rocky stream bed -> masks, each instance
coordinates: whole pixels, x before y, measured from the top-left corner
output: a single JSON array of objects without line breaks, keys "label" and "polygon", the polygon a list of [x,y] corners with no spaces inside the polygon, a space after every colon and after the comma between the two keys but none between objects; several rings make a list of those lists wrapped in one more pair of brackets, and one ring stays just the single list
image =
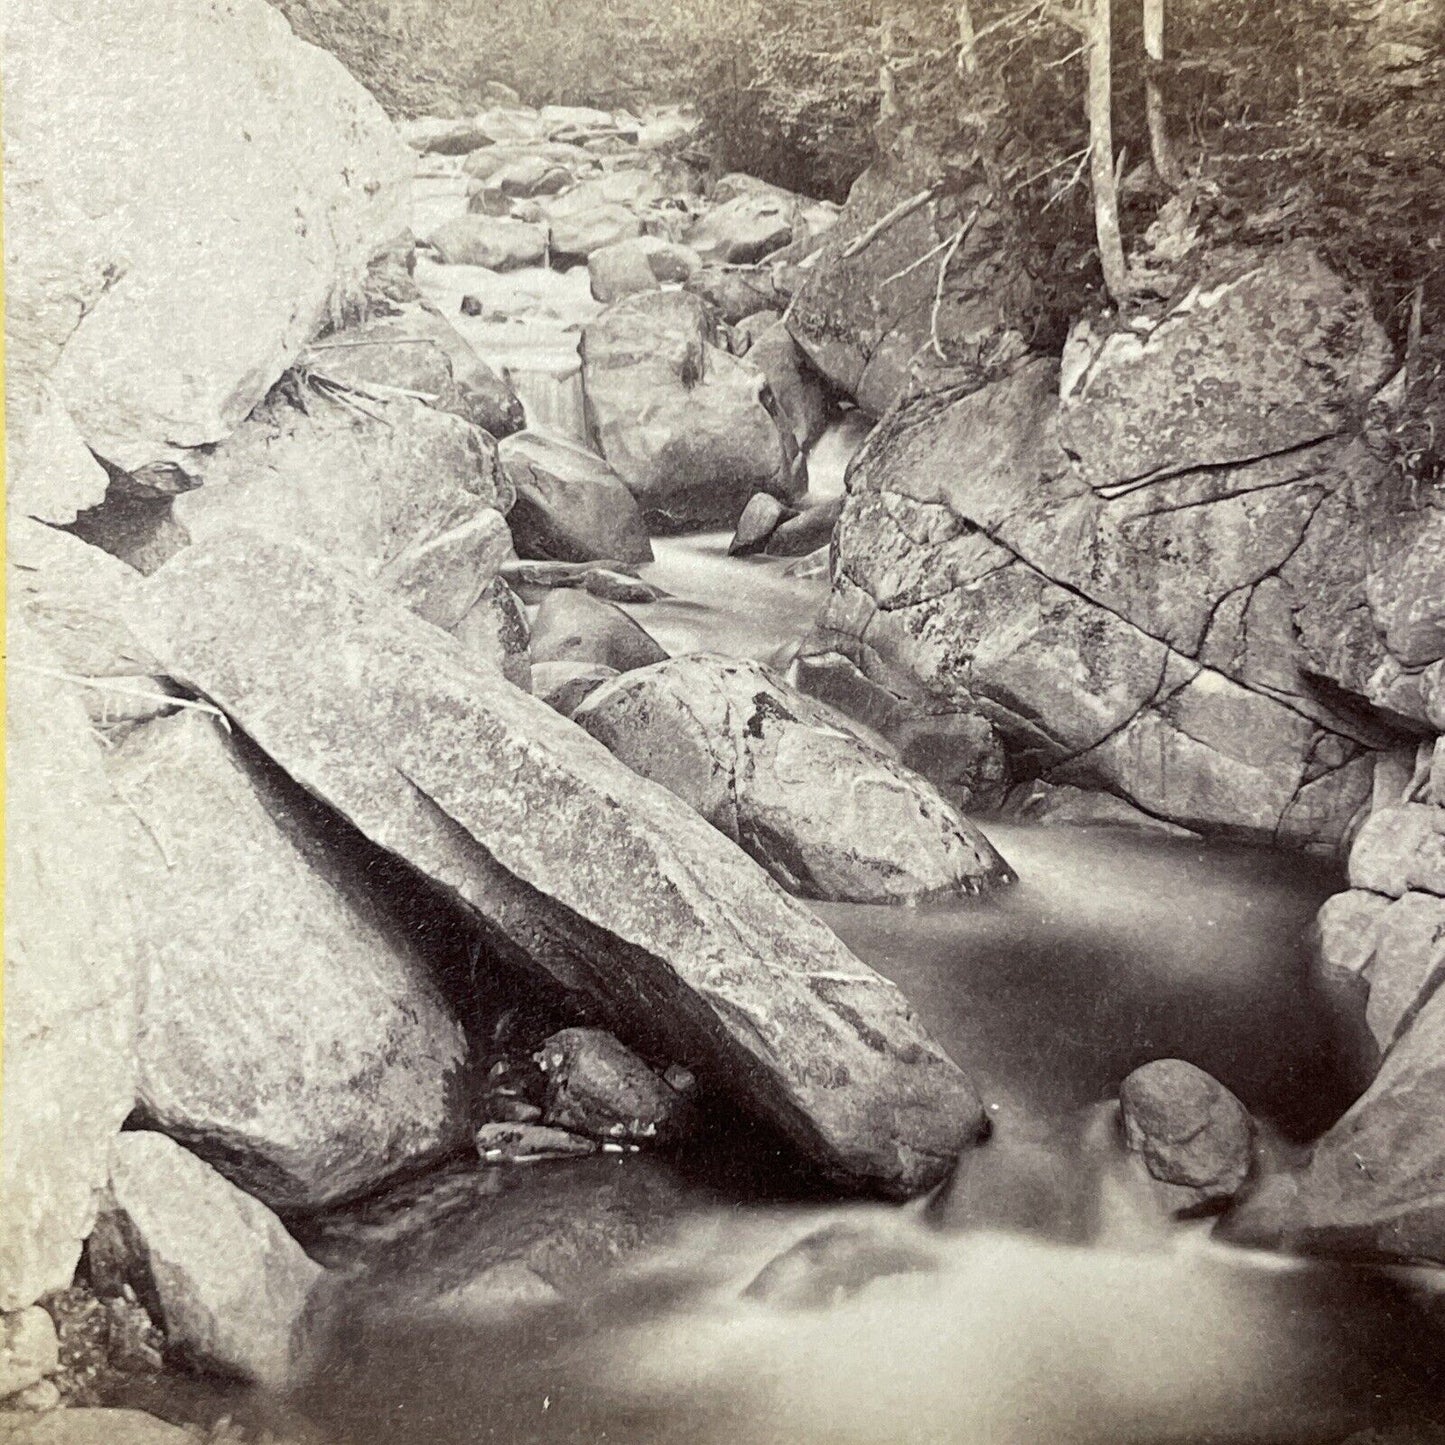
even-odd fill
[{"label": "rocky stream bed", "polygon": [[[5,1080],[0,1157],[0,1439],[19,1445],[392,1445],[472,1441],[1407,1442],[1445,1439],[1445,997],[1445,508],[1394,473],[1371,443],[1401,360],[1353,287],[1303,244],[1194,257],[1129,314],[1080,317],[1060,355],[1036,354],[1004,325],[993,282],[1002,236],[981,195],[901,208],[929,158],[884,156],[841,209],[706,166],[689,112],[527,107],[497,86],[480,114],[393,124],[333,58],[300,43],[268,5],[119,0],[99,42],[35,0],[7,78],[8,734]],[[85,105],[53,104],[55,74],[89,78]],[[144,106],[117,54],[153,56]],[[203,125],[172,87],[215,97]],[[937,267],[964,203],[975,219]]]}]

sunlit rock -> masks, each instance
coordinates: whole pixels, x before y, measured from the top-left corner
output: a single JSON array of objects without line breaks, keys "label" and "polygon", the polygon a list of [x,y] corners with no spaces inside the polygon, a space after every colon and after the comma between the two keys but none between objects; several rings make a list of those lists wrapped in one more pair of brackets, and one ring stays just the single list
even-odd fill
[{"label": "sunlit rock", "polygon": [[136,905],[141,964],[138,1096],[150,1126],[176,1136],[246,1191],[278,1209],[309,1209],[364,1192],[397,1173],[444,1155],[467,1138],[466,1042],[411,931],[374,895],[375,873],[323,809],[214,718],[192,711],[135,729],[107,754],[107,770],[135,825],[126,878]]},{"label": "sunlit rock", "polygon": [[594,443],[631,489],[651,526],[676,531],[734,522],[754,492],[766,491],[790,503],[806,488],[806,471],[787,421],[783,422],[761,371],[720,348],[704,304],[683,292],[642,293],[615,304],[585,327],[581,348],[588,421]]}]

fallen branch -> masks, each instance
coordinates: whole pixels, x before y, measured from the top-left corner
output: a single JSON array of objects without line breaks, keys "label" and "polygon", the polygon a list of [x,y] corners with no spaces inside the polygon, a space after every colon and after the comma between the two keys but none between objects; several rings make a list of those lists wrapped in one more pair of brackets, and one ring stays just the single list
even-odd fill
[{"label": "fallen branch", "polygon": [[408,344],[439,346],[435,339],[428,337],[385,337],[377,338],[356,339],[341,341],[320,341],[311,343],[307,350],[324,350],[376,346],[390,346]]},{"label": "fallen branch", "polygon": [[942,348],[938,333],[938,320],[942,302],[948,267],[979,214],[976,206],[969,216],[959,228],[940,264],[930,320],[930,340],[933,349],[941,361],[947,362],[948,358]]},{"label": "fallen branch", "polygon": [[865,249],[887,229],[932,201],[941,193],[941,183],[920,192],[898,204],[847,246],[841,254],[841,259],[851,259]]},{"label": "fallen branch", "polygon": [[1078,185],[1093,153],[1092,145],[1085,149],[1082,153],[1074,173],[1063,187],[1043,206],[1041,214],[1049,209]]},{"label": "fallen branch", "polygon": [[1090,152],[1090,146],[1085,147],[1054,162],[1014,185],[1010,194],[1016,194],[1021,190],[1068,164],[1080,160],[1086,160]]},{"label": "fallen branch", "polygon": [[891,283],[900,279],[918,268],[951,244],[950,238],[945,238],[927,252],[880,282],[880,287]]},{"label": "fallen branch", "polygon": [[156,692],[148,689],[126,686],[121,678],[88,677],[38,665],[12,661],[9,665],[12,669],[49,677],[75,685],[103,691],[109,691],[143,700],[161,703],[179,708],[196,710],[212,714],[220,720],[228,732],[232,729],[229,719],[220,709],[209,703]]}]

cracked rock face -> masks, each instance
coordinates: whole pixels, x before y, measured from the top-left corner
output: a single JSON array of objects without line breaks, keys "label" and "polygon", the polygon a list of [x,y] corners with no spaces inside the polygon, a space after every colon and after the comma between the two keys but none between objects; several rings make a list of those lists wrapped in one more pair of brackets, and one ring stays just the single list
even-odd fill
[{"label": "cracked rock face", "polygon": [[685,656],[629,673],[598,687],[572,717],[632,769],[668,788],[754,857],[792,894],[824,900],[887,903],[972,893],[1013,880],[1012,872],[990,844],[932,785],[858,738],[843,720],[757,663],[703,654]]},{"label": "cracked rock face", "polygon": [[194,544],[149,579],[138,628],[175,676],[212,698],[291,776],[371,839],[428,877],[466,910],[496,953],[545,974],[643,1055],[682,1063],[780,1130],[826,1177],[853,1189],[905,1196],[936,1183],[981,1129],[982,1107],[968,1080],[931,1039],[896,988],[857,960],[813,914],[778,888],[755,863],[666,790],[639,777],[549,706],[468,663],[461,645],[315,551],[253,532]]},{"label": "cracked rock face", "polygon": [[[886,691],[987,720],[1002,738],[1017,773],[1116,792],[1150,814],[1187,826],[1298,845],[1336,846],[1369,792],[1374,750],[1394,743],[1398,708],[1370,713],[1381,670],[1415,668],[1431,648],[1430,568],[1423,559],[1391,596],[1388,617],[1371,601],[1398,558],[1421,550],[1439,527],[1438,513],[1408,508],[1392,476],[1365,448],[1355,425],[1390,359],[1378,330],[1349,292],[1307,251],[1287,250],[1192,295],[1147,334],[1072,339],[1061,370],[1042,358],[962,400],[937,396],[905,411],[870,441],[855,464],[837,537],[833,595],[805,654],[805,671],[852,670]],[[1400,658],[1390,652],[1392,618],[1417,646]],[[1255,326],[1253,309],[1269,303],[1270,324]],[[1197,392],[1178,379],[1186,372],[1203,380]]]}]

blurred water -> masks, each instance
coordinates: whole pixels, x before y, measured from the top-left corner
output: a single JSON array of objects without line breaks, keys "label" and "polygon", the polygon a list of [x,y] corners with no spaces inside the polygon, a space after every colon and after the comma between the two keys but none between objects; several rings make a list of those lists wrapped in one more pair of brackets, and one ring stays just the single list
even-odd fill
[{"label": "blurred water", "polygon": [[[961,1442],[969,1444],[1339,1440],[1367,1424],[1429,1417],[1439,1396],[1440,1310],[1428,1279],[1282,1260],[1213,1244],[1207,1222],[1171,1222],[1113,1141],[1110,1099],[1131,1067],[1160,1055],[1184,1056],[1219,1075],[1252,1107],[1274,1149],[1319,1129],[1361,1084],[1349,1036],[1310,986],[1300,936],[1335,877],[1301,859],[1109,832],[994,826],[992,835],[1022,876],[1017,889],[972,903],[917,909],[827,905],[818,910],[857,953],[903,986],[930,1029],[979,1082],[996,1130],[932,1199],[901,1207],[786,1203],[744,1168],[706,1171],[644,1159],[535,1173],[424,1236],[350,1296],[314,1412],[357,1442],[547,1441],[736,1442]],[[922,1269],[869,1280],[822,1309],[791,1309],[743,1295],[762,1265],[807,1234],[839,1221],[868,1227],[925,1258]],[[436,1296],[473,1276],[518,1217],[581,1236],[537,1267],[575,1273],[577,1253],[596,1248],[595,1274],[561,1301],[517,1304],[503,1319],[436,1310]],[[623,1263],[610,1258],[620,1220],[629,1239]]]}]

